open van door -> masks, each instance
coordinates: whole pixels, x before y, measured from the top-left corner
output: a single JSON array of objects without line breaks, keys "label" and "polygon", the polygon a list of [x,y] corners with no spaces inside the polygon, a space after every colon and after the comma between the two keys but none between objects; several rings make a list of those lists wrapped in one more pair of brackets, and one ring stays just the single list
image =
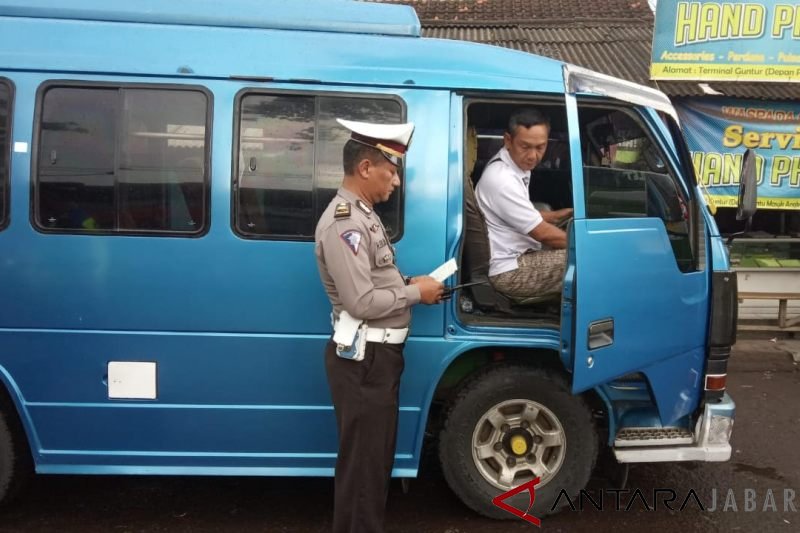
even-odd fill
[{"label": "open van door", "polygon": [[690,413],[697,405],[704,362],[708,311],[708,271],[705,260],[705,232],[700,223],[690,169],[682,169],[658,116],[645,108],[653,108],[674,116],[674,111],[663,93],[567,65],[565,73],[575,216],[570,232],[569,262],[565,282],[561,333],[564,359],[572,364],[572,392],[580,392],[627,374],[640,372],[647,376],[664,424]]}]

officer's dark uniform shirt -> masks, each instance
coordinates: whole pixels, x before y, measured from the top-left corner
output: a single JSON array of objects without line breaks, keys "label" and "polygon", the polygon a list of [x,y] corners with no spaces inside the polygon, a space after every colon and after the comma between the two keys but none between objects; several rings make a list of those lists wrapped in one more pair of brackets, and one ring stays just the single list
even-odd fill
[{"label": "officer's dark uniform shirt", "polygon": [[408,326],[411,316],[411,307],[420,301],[420,293],[417,285],[406,285],[404,280],[395,263],[394,249],[390,242],[380,219],[373,209],[346,188],[339,188],[337,194],[322,215],[316,227],[315,240],[315,253],[322,282],[334,309],[335,318],[344,308],[354,318],[366,320],[370,327],[404,328]]}]

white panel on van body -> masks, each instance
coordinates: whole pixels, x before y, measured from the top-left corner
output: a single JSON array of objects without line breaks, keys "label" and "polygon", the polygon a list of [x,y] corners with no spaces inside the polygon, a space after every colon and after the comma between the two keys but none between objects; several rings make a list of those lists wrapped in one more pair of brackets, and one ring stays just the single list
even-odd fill
[{"label": "white panel on van body", "polygon": [[649,107],[661,111],[670,115],[678,122],[677,114],[668,97],[663,93],[655,89],[572,65],[566,64],[563,69],[566,91],[572,94],[581,93],[591,93],[610,97],[634,104]]},{"label": "white panel on van body", "polygon": [[157,399],[156,384],[156,376],[157,366],[156,362],[109,361],[108,366],[108,399]]}]

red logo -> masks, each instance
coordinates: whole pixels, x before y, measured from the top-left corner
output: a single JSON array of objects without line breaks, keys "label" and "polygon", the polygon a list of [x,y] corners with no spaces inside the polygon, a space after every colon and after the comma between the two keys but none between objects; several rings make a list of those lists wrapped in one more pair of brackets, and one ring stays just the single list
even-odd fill
[{"label": "red logo", "polygon": [[[541,527],[541,520],[533,515],[528,514],[534,504],[535,498],[535,487],[541,479],[538,477],[493,498],[492,503],[498,507],[520,518],[529,522],[538,527]],[[528,490],[530,497],[528,508],[524,512],[503,501],[519,493]]]}]

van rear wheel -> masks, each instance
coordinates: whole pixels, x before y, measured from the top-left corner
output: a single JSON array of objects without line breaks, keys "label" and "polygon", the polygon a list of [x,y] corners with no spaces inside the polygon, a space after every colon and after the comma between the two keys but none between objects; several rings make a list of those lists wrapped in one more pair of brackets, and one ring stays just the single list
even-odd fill
[{"label": "van rear wheel", "polygon": [[15,413],[8,407],[7,403],[2,401],[2,390],[0,390],[0,508],[14,499],[29,481],[33,474],[32,462],[21,425],[16,418]]},{"label": "van rear wheel", "polygon": [[[555,503],[563,489],[571,498],[588,484],[598,453],[598,439],[590,410],[583,399],[570,393],[566,379],[556,372],[527,366],[503,365],[489,370],[471,379],[459,392],[448,411],[439,442],[439,455],[445,477],[449,485],[465,504],[480,514],[494,519],[514,519],[514,515],[493,505],[492,498],[539,477],[539,482],[535,486],[535,499],[530,515],[541,517],[556,511]],[[528,509],[530,495],[524,491],[503,501],[523,511]],[[566,498],[561,498],[557,506],[568,504]]]}]

